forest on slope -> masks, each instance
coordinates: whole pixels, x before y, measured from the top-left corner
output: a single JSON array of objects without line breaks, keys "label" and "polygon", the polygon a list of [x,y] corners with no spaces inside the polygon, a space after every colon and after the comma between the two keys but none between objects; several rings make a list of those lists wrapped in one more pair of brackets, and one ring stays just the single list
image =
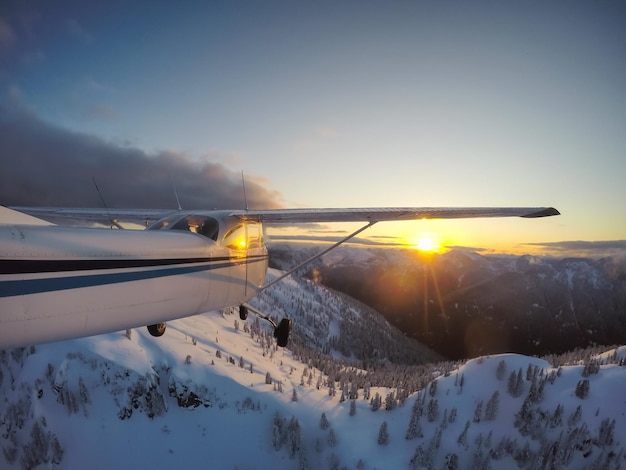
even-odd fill
[{"label": "forest on slope", "polygon": [[[626,258],[553,258],[530,256],[487,256],[459,250],[426,257],[410,250],[342,247],[316,261],[304,276],[360,300],[382,314],[392,325],[449,359],[460,359],[505,352],[533,355],[560,353],[594,344],[604,345],[621,344],[626,338]],[[276,244],[271,246],[271,259],[274,266],[284,270],[320,249],[312,245]]]}]

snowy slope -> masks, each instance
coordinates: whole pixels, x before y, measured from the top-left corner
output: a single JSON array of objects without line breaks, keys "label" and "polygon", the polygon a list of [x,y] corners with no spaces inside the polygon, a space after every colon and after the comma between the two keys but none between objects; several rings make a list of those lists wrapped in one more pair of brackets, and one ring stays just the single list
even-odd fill
[{"label": "snowy slope", "polygon": [[[501,355],[471,360],[451,372],[443,373],[424,390],[411,396],[401,405],[394,397],[396,390],[384,388],[358,389],[358,399],[341,401],[341,385],[294,359],[290,350],[275,348],[269,330],[239,320],[237,315],[214,312],[169,323],[165,337],[152,338],[142,329],[0,353],[0,424],[1,442],[0,469],[25,468],[109,469],[114,468],[308,469],[339,468],[387,469],[418,468],[586,468],[608,460],[607,469],[626,465],[623,449],[626,432],[626,368],[618,364],[626,354],[623,347],[617,355],[609,352],[583,364],[554,368],[544,360],[517,355]],[[371,401],[380,396],[381,408],[373,412]],[[320,424],[323,412],[329,423],[325,429]],[[339,390],[331,397],[329,387]]]}]

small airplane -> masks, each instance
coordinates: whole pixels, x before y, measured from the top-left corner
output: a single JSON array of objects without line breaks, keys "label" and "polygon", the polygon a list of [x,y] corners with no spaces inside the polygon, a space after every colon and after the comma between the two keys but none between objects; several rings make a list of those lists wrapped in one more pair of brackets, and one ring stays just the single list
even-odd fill
[{"label": "small airplane", "polygon": [[[247,303],[255,294],[379,222],[424,219],[495,217],[516,217],[533,218],[560,215],[553,207],[395,208],[302,209],[192,211],[186,210],[138,210],[0,207],[0,349],[26,346],[146,326],[154,337],[165,333],[166,321],[239,305],[239,315],[244,321],[250,312],[272,323],[279,347],[287,344],[292,323],[287,317],[277,322]],[[268,265],[268,251],[264,243],[262,224],[296,224],[318,222],[360,222],[366,224],[338,242],[264,286]],[[120,230],[54,224],[43,218],[110,219],[112,227],[121,218],[153,222],[144,230]]]}]

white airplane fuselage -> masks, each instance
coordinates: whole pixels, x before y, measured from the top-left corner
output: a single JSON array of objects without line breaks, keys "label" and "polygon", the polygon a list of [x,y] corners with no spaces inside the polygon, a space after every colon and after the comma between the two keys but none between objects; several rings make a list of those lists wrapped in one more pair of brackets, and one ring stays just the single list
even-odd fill
[{"label": "white airplane fuselage", "polygon": [[[226,216],[198,217],[188,216],[184,222],[192,227],[180,228],[180,214],[155,229],[139,230],[117,230],[98,228],[81,228],[50,225],[0,225],[0,349],[91,335],[158,323],[204,312],[241,304],[253,296],[264,281],[268,265],[267,249],[263,243],[260,224]],[[210,219],[213,226],[209,234],[201,234],[201,221]]]}]

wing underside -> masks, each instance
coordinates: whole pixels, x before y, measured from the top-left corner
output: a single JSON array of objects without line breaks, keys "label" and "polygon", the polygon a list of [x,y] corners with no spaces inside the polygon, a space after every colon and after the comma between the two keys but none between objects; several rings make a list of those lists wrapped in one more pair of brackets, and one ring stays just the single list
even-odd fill
[{"label": "wing underside", "polygon": [[11,209],[43,219],[57,221],[67,219],[106,222],[110,220],[136,222],[144,225],[174,214],[203,214],[210,215],[218,212],[222,215],[233,216],[241,219],[269,223],[288,224],[335,222],[371,222],[434,219],[514,217],[534,218],[559,215],[559,211],[551,207],[391,207],[369,208],[319,208],[218,211],[200,210],[142,209],[65,208],[46,207],[12,207]]},{"label": "wing underside", "polygon": [[489,217],[516,217],[533,218],[560,215],[558,211],[551,207],[470,207],[466,208],[454,207],[392,207],[387,208],[305,209],[283,209],[265,210],[235,211],[231,214],[244,219],[272,223],[347,222],[370,221],[368,222],[432,219],[478,218]]}]

